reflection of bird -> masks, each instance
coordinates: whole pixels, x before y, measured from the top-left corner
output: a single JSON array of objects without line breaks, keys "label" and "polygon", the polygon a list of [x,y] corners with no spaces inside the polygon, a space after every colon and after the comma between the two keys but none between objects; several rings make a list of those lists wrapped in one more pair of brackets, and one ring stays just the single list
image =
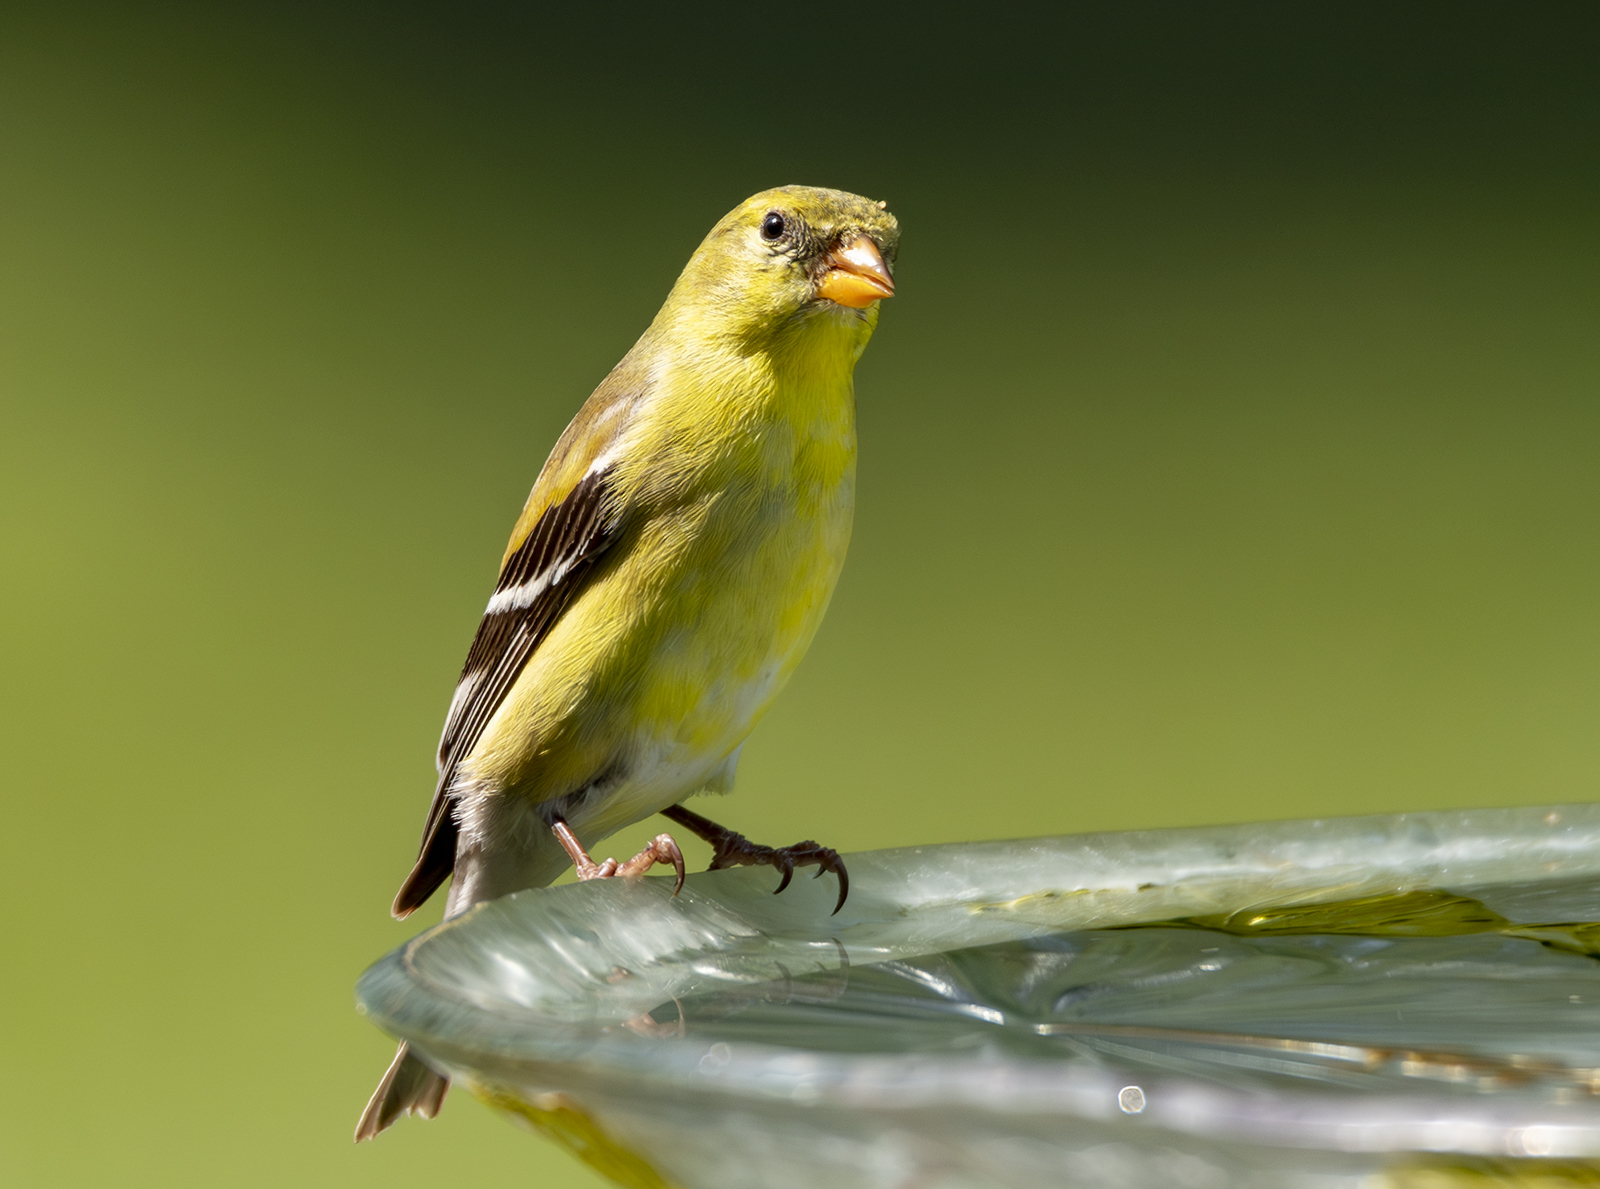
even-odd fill
[{"label": "reflection of bird", "polygon": [[[741,744],[798,664],[821,620],[842,565],[851,529],[856,445],[852,371],[876,324],[878,299],[889,296],[899,226],[883,205],[843,192],[795,186],[758,193],[721,220],[694,254],[651,326],[583,406],[548,458],[515,529],[448,713],[439,753],[440,775],[417,862],[393,903],[397,918],[411,913],[452,873],[447,916],[483,900],[551,882],[571,861],[583,878],[640,873],[656,862],[683,863],[667,834],[627,864],[593,863],[583,846],[659,811],[714,843],[715,866],[770,862],[788,878],[796,864],[834,871],[847,891],[837,854],[810,842],[787,848],[758,847],[675,804],[696,791],[730,789]],[[357,1125],[356,1139],[370,1138],[408,1110],[432,1117],[449,1083],[402,1047]]]}]

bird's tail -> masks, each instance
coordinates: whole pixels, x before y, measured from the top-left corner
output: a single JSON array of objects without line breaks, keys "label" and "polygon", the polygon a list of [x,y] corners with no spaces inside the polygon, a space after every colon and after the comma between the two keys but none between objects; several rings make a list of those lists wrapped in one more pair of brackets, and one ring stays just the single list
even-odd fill
[{"label": "bird's tail", "polygon": [[[458,915],[476,903],[526,888],[543,887],[553,882],[570,864],[570,859],[541,817],[530,831],[507,828],[502,833],[515,844],[496,851],[477,849],[458,852],[444,914],[446,920]],[[363,1112],[355,1132],[356,1143],[373,1138],[408,1112],[429,1120],[438,1113],[449,1086],[449,1079],[433,1071],[403,1043]],[[533,813],[533,807],[514,801],[511,808]]]},{"label": "bird's tail", "polygon": [[438,1112],[449,1086],[449,1080],[438,1074],[409,1052],[409,1044],[401,1043],[394,1059],[373,1094],[359,1120],[354,1136],[355,1142],[371,1139],[407,1113],[414,1113],[426,1119],[432,1119]]}]

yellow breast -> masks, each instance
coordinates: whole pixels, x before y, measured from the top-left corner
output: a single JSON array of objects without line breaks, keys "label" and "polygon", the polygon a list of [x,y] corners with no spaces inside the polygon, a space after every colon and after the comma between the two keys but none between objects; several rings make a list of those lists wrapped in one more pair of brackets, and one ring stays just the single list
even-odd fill
[{"label": "yellow breast", "polygon": [[608,773],[651,785],[676,798],[694,791],[751,730],[796,667],[820,624],[848,548],[853,510],[856,445],[852,370],[872,323],[851,312],[828,323],[806,327],[778,350],[705,352],[661,366],[618,455],[616,484],[628,508],[625,532],[531,660],[468,762],[474,776],[539,800],[566,794]]}]

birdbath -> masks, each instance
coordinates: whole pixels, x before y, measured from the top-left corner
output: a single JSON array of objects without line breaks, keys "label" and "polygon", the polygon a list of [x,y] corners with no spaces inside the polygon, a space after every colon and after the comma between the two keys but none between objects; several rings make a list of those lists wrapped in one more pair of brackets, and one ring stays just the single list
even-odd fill
[{"label": "birdbath", "polygon": [[420,935],[367,970],[357,988],[362,1011],[477,1096],[568,1147],[615,1183],[640,1189],[741,1189],[818,1184],[834,1189],[910,1189],[1313,1186],[1374,1189],[1497,1184],[1556,1186],[1600,1181],[1600,806],[1570,805],[1072,836],[887,850],[849,855],[850,898],[834,916],[835,882],[800,879],[774,897],[774,872],[749,868],[693,875],[675,898],[670,879],[609,880],[531,891],[485,903]]}]

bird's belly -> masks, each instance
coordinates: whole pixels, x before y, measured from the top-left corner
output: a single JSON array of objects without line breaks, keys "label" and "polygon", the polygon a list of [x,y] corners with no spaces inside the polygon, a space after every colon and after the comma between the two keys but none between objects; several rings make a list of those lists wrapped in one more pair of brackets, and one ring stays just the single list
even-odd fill
[{"label": "bird's belly", "polygon": [[691,610],[676,622],[662,624],[639,671],[634,704],[645,737],[635,743],[639,768],[658,767],[663,775],[698,787],[725,756],[742,742],[794,672],[819,626],[838,577],[848,542],[850,508],[843,498],[840,507],[798,522],[777,517],[746,527],[713,565],[688,568],[675,579],[667,604]]},{"label": "bird's belly", "polygon": [[804,655],[827,607],[848,547],[853,499],[850,470],[828,495],[797,516],[791,502],[767,515],[734,514],[714,501],[684,517],[657,517],[640,529],[642,538],[576,600],[532,657],[524,679],[495,716],[467,767],[484,791],[515,791],[533,803],[585,793],[582,816],[594,824],[579,833],[597,836],[647,816],[704,787],[751,731]]}]

